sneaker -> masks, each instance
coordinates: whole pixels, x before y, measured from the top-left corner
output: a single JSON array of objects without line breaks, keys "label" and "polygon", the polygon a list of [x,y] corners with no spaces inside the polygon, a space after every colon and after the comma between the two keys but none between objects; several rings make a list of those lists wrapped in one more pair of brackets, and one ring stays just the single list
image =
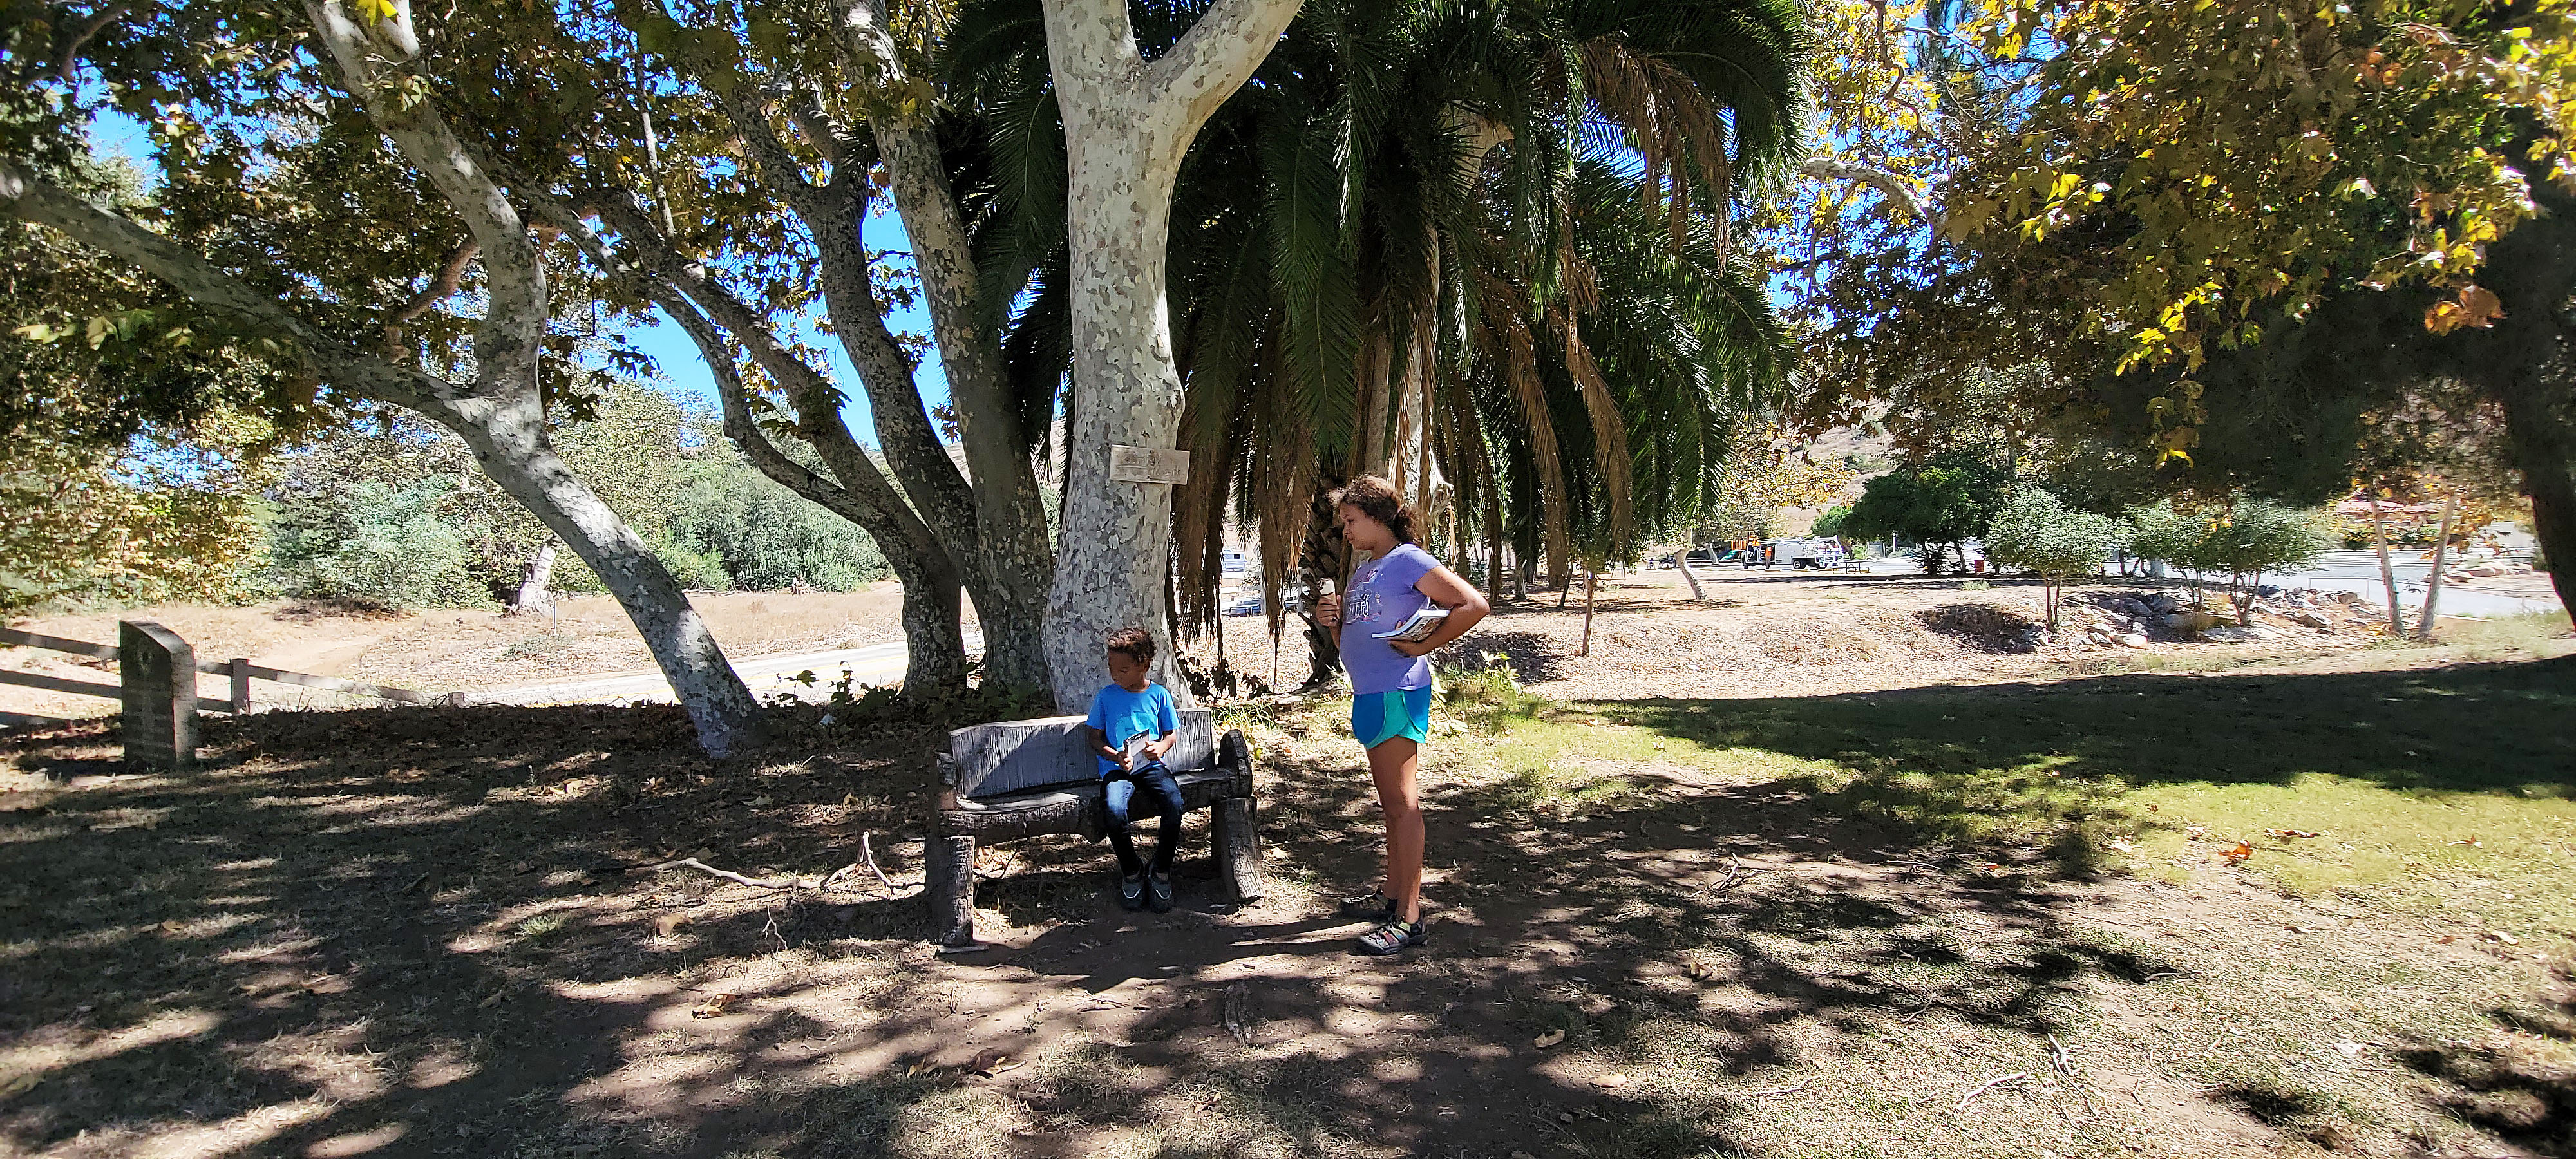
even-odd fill
[{"label": "sneaker", "polygon": [[1120,883],[1120,897],[1123,908],[1133,911],[1143,907],[1146,888],[1145,878],[1140,875],[1122,875]]},{"label": "sneaker", "polygon": [[1172,883],[1167,873],[1158,872],[1151,875],[1148,879],[1152,909],[1158,913],[1169,912],[1174,906],[1174,892]]}]

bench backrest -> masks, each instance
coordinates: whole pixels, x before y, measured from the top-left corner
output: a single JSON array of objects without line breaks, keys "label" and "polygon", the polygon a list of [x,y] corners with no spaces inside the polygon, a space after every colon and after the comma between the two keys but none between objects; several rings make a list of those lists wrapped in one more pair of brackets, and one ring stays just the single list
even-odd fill
[{"label": "bench backrest", "polygon": [[[1096,781],[1099,765],[1084,730],[1084,716],[1060,716],[971,726],[950,732],[950,751],[957,768],[956,794],[967,799],[987,798],[1054,785]],[[1180,709],[1178,739],[1164,762],[1176,772],[1202,770],[1214,764],[1213,712],[1203,707]]]}]

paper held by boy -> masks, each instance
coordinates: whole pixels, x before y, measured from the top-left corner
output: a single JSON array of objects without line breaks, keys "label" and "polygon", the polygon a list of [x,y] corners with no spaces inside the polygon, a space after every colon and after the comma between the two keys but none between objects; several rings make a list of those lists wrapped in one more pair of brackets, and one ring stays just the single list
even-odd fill
[{"label": "paper held by boy", "polygon": [[1189,479],[1190,453],[1180,450],[1112,444],[1110,448],[1110,476],[1113,481],[1166,485],[1184,485]]}]

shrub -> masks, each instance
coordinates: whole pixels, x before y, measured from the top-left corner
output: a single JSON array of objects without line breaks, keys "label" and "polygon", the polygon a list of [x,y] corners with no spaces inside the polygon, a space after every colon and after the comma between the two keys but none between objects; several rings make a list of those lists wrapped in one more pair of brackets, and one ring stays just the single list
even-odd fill
[{"label": "shrub", "polygon": [[2231,576],[2241,625],[2250,622],[2252,600],[2264,573],[2312,564],[2327,542],[2327,533],[2317,512],[2257,499],[2239,499],[2223,517],[2213,523],[2194,554],[2208,571],[2227,571]]},{"label": "shrub", "polygon": [[1944,454],[1918,464],[1910,464],[1869,481],[1839,529],[1845,534],[1869,540],[1900,536],[1917,541],[1926,574],[1939,574],[1944,561],[1959,550],[1967,539],[1983,535],[1992,516],[2001,505],[2010,474],[2002,467],[1970,454]]},{"label": "shrub", "polygon": [[338,493],[309,495],[280,513],[272,528],[270,567],[278,588],[289,595],[364,601],[394,607],[476,607],[488,604],[488,592],[469,574],[467,543],[438,510],[451,491],[444,480],[422,480],[400,488],[377,482],[359,482]]},{"label": "shrub", "polygon": [[669,518],[676,549],[708,558],[730,579],[726,586],[748,590],[777,590],[801,584],[832,591],[852,591],[889,573],[883,555],[868,533],[736,461],[705,464],[693,472],[673,503]]},{"label": "shrub", "polygon": [[1819,515],[1810,528],[1809,536],[1822,538],[1839,538],[1850,515],[1852,508],[1846,504],[1837,504]]},{"label": "shrub", "polygon": [[2020,489],[1993,517],[1983,542],[1988,557],[2002,564],[2032,571],[2043,578],[2048,626],[2053,629],[2058,626],[2063,583],[2070,576],[2097,574],[2117,543],[2117,527],[2107,516],[2067,508],[2049,491],[2034,487]]}]

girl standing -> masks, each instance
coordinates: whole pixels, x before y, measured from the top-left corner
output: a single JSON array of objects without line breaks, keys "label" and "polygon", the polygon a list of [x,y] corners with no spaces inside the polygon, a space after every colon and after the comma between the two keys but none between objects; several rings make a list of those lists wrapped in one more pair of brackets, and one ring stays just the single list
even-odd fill
[{"label": "girl standing", "polygon": [[[1387,480],[1362,475],[1335,495],[1337,514],[1350,548],[1373,556],[1354,571],[1347,596],[1327,596],[1317,605],[1318,620],[1333,633],[1353,686],[1353,732],[1366,751],[1387,831],[1386,876],[1375,894],[1345,902],[1345,911],[1381,922],[1353,948],[1361,955],[1391,955],[1427,937],[1419,901],[1425,838],[1417,784],[1420,745],[1427,739],[1433,678],[1427,655],[1472,629],[1491,609],[1483,595],[1414,543],[1413,518]],[[1450,613],[1429,637],[1415,643],[1381,639],[1427,604],[1436,604]]]}]

